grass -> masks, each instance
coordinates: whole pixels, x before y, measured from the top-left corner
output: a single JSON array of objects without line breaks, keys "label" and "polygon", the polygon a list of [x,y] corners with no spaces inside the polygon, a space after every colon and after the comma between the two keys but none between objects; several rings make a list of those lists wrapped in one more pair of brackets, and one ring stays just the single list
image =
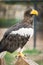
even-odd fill
[{"label": "grass", "polygon": [[14,58],[11,54],[7,52],[5,56],[6,64],[9,65],[13,65]]},{"label": "grass", "polygon": [[22,52],[25,54],[36,55],[42,53],[42,52],[36,49],[32,49],[32,50],[27,49]]},{"label": "grass", "polygon": [[[15,55],[16,57],[18,53],[16,51],[12,53],[7,52],[5,56],[5,58],[7,65],[14,65],[13,62],[15,62]],[[24,50],[23,53],[25,54],[36,55],[43,53],[42,52],[35,49],[31,50],[27,49],[28,50]],[[43,65],[43,60],[39,61],[41,60],[37,61],[36,61],[39,65]]]},{"label": "grass", "polygon": [[17,23],[17,22],[21,22],[20,21],[19,19],[0,19],[0,27],[3,27],[1,28],[5,27],[9,27]]}]

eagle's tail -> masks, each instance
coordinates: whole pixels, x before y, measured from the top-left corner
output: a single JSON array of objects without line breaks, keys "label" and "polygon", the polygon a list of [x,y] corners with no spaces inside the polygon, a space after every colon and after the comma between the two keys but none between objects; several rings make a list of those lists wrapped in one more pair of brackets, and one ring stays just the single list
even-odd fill
[{"label": "eagle's tail", "polygon": [[1,42],[3,41],[1,39],[0,44],[0,58],[2,58],[6,55],[6,51],[3,51],[3,47]]},{"label": "eagle's tail", "polygon": [[0,42],[0,52],[3,52],[3,50],[2,39]]}]

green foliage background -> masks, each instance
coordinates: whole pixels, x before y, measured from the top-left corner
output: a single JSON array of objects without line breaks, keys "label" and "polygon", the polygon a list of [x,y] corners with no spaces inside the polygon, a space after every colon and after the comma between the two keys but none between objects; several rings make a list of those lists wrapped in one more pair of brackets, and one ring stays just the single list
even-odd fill
[{"label": "green foliage background", "polygon": [[0,28],[4,28],[2,27],[6,28],[4,27],[9,27],[17,23],[17,22],[21,22],[20,21],[19,19],[0,19]]}]

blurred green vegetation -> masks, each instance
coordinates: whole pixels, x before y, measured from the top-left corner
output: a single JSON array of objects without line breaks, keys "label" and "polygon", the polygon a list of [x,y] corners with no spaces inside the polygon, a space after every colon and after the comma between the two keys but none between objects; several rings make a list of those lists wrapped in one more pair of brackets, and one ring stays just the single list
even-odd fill
[{"label": "blurred green vegetation", "polygon": [[33,55],[37,55],[41,53],[42,53],[42,52],[36,49],[32,49],[32,50],[27,49],[22,52],[25,54]]},{"label": "blurred green vegetation", "polygon": [[20,19],[0,19],[0,27],[4,28],[2,27],[6,28],[4,27],[9,27],[17,23],[18,22],[20,22]]},{"label": "blurred green vegetation", "polygon": [[3,3],[8,4],[23,4],[24,5],[33,4],[33,2],[29,1],[30,2],[26,1],[11,1],[13,0],[5,1],[7,0],[3,1]]},{"label": "blurred green vegetation", "polygon": [[[5,56],[5,58],[7,65],[14,65],[14,61],[15,62],[17,57],[16,57],[18,53],[16,51],[12,53],[7,52]],[[33,56],[33,55],[37,55],[42,53],[42,52],[35,49],[30,50],[28,49],[27,49],[23,51],[24,56],[25,54],[29,54]],[[37,61],[36,61],[39,65],[43,65],[43,60],[39,60]]]},{"label": "blurred green vegetation", "polygon": [[5,56],[6,64],[9,65],[13,65],[14,58],[11,54],[7,52]]},{"label": "blurred green vegetation", "polygon": [[41,4],[43,4],[42,0],[41,2],[39,1],[34,0],[26,1],[20,1],[8,0],[9,1],[6,0],[4,1],[0,1],[6,4],[21,4],[25,5],[32,4],[34,5],[34,3]]}]

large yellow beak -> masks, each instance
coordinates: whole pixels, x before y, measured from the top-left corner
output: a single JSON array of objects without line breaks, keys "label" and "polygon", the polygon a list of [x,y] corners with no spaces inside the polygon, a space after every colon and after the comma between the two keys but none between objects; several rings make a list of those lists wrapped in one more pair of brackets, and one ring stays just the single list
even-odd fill
[{"label": "large yellow beak", "polygon": [[29,13],[37,16],[38,16],[38,11],[37,10],[33,10]]}]

